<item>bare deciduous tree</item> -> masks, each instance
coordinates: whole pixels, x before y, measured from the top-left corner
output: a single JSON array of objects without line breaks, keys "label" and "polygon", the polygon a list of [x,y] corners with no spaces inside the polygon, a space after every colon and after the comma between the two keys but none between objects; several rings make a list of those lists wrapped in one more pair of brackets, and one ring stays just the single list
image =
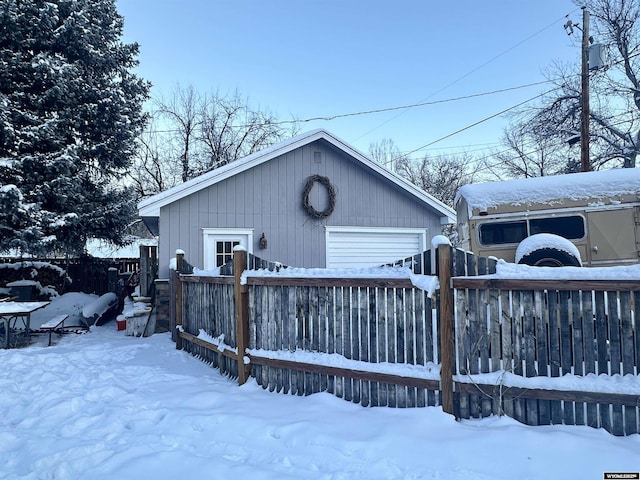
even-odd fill
[{"label": "bare deciduous tree", "polygon": [[202,97],[190,86],[183,88],[178,85],[168,100],[161,99],[156,101],[159,117],[164,118],[171,127],[173,133],[172,138],[179,151],[182,182],[192,178],[192,168],[195,145],[203,122],[202,115]]},{"label": "bare deciduous tree", "polygon": [[295,133],[295,128],[288,129],[271,114],[265,111],[254,110],[249,107],[248,100],[243,98],[237,92],[229,97],[224,97],[217,94],[204,97],[201,113],[202,123],[200,139],[205,147],[199,167],[200,173],[225,165],[235,160],[265,148]]},{"label": "bare deciduous tree", "polygon": [[392,139],[384,138],[381,141],[370,143],[369,150],[369,156],[377,163],[383,165],[393,171],[396,171],[396,167],[399,161],[404,158],[404,156]]},{"label": "bare deciduous tree", "polygon": [[295,134],[297,129],[295,122],[280,122],[271,114],[261,110],[255,110],[250,107],[247,99],[242,98],[237,92],[229,96],[223,96],[219,92],[202,95],[191,86],[187,87],[176,86],[170,97],[158,99],[153,103],[149,128],[138,138],[138,148],[132,180],[139,198],[159,192],[262,149]]},{"label": "bare deciduous tree", "polygon": [[370,144],[369,154],[373,160],[393,170],[401,176],[447,205],[453,206],[456,193],[461,186],[475,181],[479,170],[474,158],[468,154],[448,155],[441,155],[433,157],[426,156],[421,159],[414,159],[402,154],[392,139],[385,138],[379,142]]},{"label": "bare deciduous tree", "polygon": [[553,175],[572,172],[576,167],[568,163],[567,152],[568,148],[564,142],[558,143],[557,138],[531,128],[529,122],[515,125],[509,129],[505,130],[502,142],[507,148],[501,150],[484,162],[485,177],[490,174],[498,179],[511,178],[523,178]]},{"label": "bare deciduous tree", "polygon": [[402,176],[447,205],[453,206],[455,197],[460,187],[464,185],[475,181],[478,173],[478,168],[473,158],[467,154],[458,154],[454,155],[441,155],[433,157],[426,156],[419,160],[412,160],[404,157],[397,165],[397,172]]},{"label": "bare deciduous tree", "polygon": [[[590,160],[592,169],[616,167],[635,167],[637,155],[640,150],[640,59],[640,4],[633,0],[575,0],[575,4],[586,7],[590,14],[590,33],[596,42],[608,46],[609,56],[606,67],[590,71]],[[576,64],[570,67],[556,65],[549,70],[549,74],[558,88],[544,98],[541,104],[521,112],[524,117],[506,137],[506,146],[513,147],[509,141],[527,131],[530,138],[538,143],[542,139],[554,146],[550,154],[565,156],[566,165],[562,170],[556,167],[557,158],[545,163],[555,165],[548,173],[558,173],[564,171],[575,171],[579,154],[578,148],[569,149],[566,140],[574,133],[580,131],[581,109],[580,66]],[[532,172],[538,168],[534,165],[527,169]]]},{"label": "bare deciduous tree", "polygon": [[179,164],[174,162],[166,162],[173,146],[168,142],[168,138],[160,132],[155,120],[151,118],[145,129],[138,137],[138,143],[131,170],[128,176],[135,190],[135,197],[141,199],[155,193],[163,191],[174,186],[179,182],[181,177]]}]

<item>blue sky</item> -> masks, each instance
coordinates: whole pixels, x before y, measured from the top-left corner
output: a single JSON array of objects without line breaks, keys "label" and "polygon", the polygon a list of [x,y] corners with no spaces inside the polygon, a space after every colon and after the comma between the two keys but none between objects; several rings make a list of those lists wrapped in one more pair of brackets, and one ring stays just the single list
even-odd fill
[{"label": "blue sky", "polygon": [[[579,31],[569,38],[563,28],[567,13],[574,22],[582,22],[582,11],[570,0],[459,0],[455,1],[241,0],[117,0],[118,11],[125,17],[124,42],[138,42],[141,48],[139,74],[153,83],[152,96],[168,95],[176,85],[192,86],[200,92],[241,93],[253,108],[268,110],[281,120],[326,117],[475,95],[545,81],[544,72],[556,62],[574,64],[579,74]],[[550,88],[547,83],[490,95],[396,111],[301,123],[301,131],[324,127],[366,154],[371,143],[390,137],[403,152],[415,151],[414,156],[468,152],[478,155],[497,145],[508,120],[502,115],[443,140],[439,139],[529,99]]]}]

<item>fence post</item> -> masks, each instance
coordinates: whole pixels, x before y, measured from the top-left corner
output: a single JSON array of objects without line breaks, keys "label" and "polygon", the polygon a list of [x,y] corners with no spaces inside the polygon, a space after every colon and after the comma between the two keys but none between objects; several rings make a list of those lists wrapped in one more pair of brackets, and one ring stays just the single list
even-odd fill
[{"label": "fence post", "polygon": [[440,293],[441,351],[441,382],[442,404],[443,411],[450,414],[454,414],[453,401],[453,374],[454,352],[454,338],[453,334],[454,330],[453,311],[453,294],[451,286],[451,245],[440,244],[437,249]]},{"label": "fence post", "polygon": [[149,284],[149,278],[148,274],[149,270],[149,264],[148,247],[141,245],[139,247],[139,284],[140,296],[148,296]]},{"label": "fence post", "polygon": [[246,285],[241,285],[241,277],[246,268],[247,262],[247,252],[243,249],[236,249],[233,254],[234,280],[234,290],[236,309],[236,338],[238,370],[238,382],[240,386],[248,380],[250,372],[250,365],[245,366],[244,361],[245,354],[248,347],[248,337],[249,333],[248,322],[248,291]]},{"label": "fence post", "polygon": [[147,297],[152,297],[155,293],[154,284],[157,274],[157,246],[149,246],[141,245],[139,251],[139,272],[140,296]]},{"label": "fence post", "polygon": [[117,282],[118,278],[118,269],[114,267],[109,267],[108,270],[108,276],[107,274],[108,282],[108,292],[112,292],[118,294]]},{"label": "fence post", "polygon": [[174,273],[176,293],[176,319],[175,324],[176,332],[176,349],[182,350],[183,346],[183,340],[178,331],[177,330],[179,326],[182,326],[183,322],[183,293],[182,284],[180,281],[180,273],[182,272],[184,265],[184,252],[179,249],[176,253],[176,269]]}]

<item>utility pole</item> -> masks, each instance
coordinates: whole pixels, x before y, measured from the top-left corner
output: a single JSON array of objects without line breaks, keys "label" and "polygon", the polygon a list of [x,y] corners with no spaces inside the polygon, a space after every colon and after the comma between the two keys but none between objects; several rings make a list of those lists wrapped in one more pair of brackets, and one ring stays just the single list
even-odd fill
[{"label": "utility pole", "polygon": [[588,66],[590,40],[589,39],[589,13],[586,7],[582,7],[583,12],[582,35],[582,62],[581,85],[581,133],[580,137],[581,145],[581,171],[586,172],[591,170],[589,154],[589,119],[590,115],[589,96],[589,64]]}]

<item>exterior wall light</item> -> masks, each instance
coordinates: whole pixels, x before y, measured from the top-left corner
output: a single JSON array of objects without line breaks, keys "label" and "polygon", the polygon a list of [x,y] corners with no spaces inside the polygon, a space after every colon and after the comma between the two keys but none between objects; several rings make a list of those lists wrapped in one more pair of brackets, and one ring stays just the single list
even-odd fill
[{"label": "exterior wall light", "polygon": [[268,243],[267,239],[264,232],[263,231],[262,235],[259,240],[259,248],[263,250],[267,249]]}]

